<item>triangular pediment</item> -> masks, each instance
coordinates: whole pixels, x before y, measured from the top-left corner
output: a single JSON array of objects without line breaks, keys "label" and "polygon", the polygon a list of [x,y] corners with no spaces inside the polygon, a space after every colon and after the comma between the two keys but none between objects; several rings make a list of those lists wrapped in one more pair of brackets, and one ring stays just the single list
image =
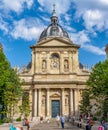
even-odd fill
[{"label": "triangular pediment", "polygon": [[54,93],[50,96],[53,97],[59,97],[61,95],[58,93]]},{"label": "triangular pediment", "polygon": [[47,39],[40,42],[38,42],[36,46],[72,46],[74,44],[72,42],[66,39],[67,40],[60,38],[49,38],[51,39]]}]

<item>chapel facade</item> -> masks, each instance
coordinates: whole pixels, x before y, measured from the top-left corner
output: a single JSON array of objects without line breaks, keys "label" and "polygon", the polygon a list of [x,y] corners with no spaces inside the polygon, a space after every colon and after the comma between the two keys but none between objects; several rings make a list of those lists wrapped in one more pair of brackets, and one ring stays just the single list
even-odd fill
[{"label": "chapel facade", "polygon": [[78,50],[80,47],[79,45],[75,44],[71,41],[67,32],[60,26],[58,22],[58,18],[56,14],[55,9],[53,9],[50,25],[42,32],[37,43],[30,47],[32,50],[32,60],[30,64],[19,74],[21,79],[25,82],[22,86],[27,94],[28,92],[31,103],[31,109],[32,111],[30,116],[33,117],[40,117],[40,116],[52,118],[56,116],[57,114],[61,115],[62,114],[66,115],[66,116],[75,114],[77,116],[79,113],[79,103],[82,97],[81,96],[82,92],[85,88],[86,86],[86,82],[89,76],[90,72],[87,68],[86,70],[83,65],[79,63],[78,54]]}]

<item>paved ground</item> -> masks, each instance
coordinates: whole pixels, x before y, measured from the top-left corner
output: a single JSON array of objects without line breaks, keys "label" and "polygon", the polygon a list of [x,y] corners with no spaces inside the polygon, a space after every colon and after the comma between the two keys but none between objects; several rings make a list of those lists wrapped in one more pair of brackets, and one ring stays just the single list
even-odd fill
[{"label": "paved ground", "polygon": [[[60,125],[60,127],[57,126],[56,122],[51,122],[49,123],[44,123],[37,125],[36,125],[32,128],[30,129],[33,130],[61,130],[62,129]],[[79,128],[78,128],[75,126],[70,125],[70,123],[65,123],[65,130],[84,130]]]},{"label": "paved ground", "polygon": [[[37,125],[33,125],[35,126],[30,129],[31,130],[61,130],[62,129],[60,125],[60,127],[57,126],[56,122],[51,122],[49,123],[42,123]],[[84,130],[79,128],[78,128],[75,126],[70,125],[70,123],[65,123],[65,129],[63,130]],[[9,130],[9,126],[0,126],[0,130]],[[27,129],[25,126],[23,130],[27,130]]]}]

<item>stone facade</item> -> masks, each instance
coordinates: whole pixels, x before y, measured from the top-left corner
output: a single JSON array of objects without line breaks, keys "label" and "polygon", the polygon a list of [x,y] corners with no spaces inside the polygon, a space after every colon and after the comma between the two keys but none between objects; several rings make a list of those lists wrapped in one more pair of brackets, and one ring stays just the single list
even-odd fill
[{"label": "stone facade", "polygon": [[32,117],[42,116],[47,117],[52,117],[52,101],[59,101],[59,105],[60,109],[59,114],[63,114],[62,113],[66,115],[75,114],[77,115],[79,112],[79,102],[81,99],[81,94],[83,90],[86,86],[86,80],[88,79],[89,75],[89,71],[87,70],[81,69],[79,65],[78,54],[78,50],[79,46],[74,44],[67,40],[68,39],[55,37],[53,38],[49,38],[40,42],[39,42],[33,46],[31,46],[32,52],[32,64],[31,68],[28,72],[20,73],[20,78],[26,82],[23,86],[25,90],[29,92],[31,103],[32,101],[32,107],[31,105],[32,113]]},{"label": "stone facade", "polygon": [[32,60],[30,64],[21,72],[20,73],[20,77],[24,82],[23,86],[22,87],[26,90],[24,91],[28,91],[30,98],[31,103],[32,101],[31,107],[32,111],[31,113],[31,117],[39,117],[41,116],[46,117],[50,117],[48,118],[54,117],[58,114],[71,115],[73,114],[78,115],[79,113],[79,102],[81,99],[81,95],[86,86],[86,82],[89,76],[89,70],[84,68],[84,66],[79,63],[78,54],[78,49],[81,47],[71,42],[67,32],[58,24],[58,18],[56,14],[54,9],[51,18],[51,24],[44,30],[40,36],[39,40],[35,45],[31,46],[32,52]]}]

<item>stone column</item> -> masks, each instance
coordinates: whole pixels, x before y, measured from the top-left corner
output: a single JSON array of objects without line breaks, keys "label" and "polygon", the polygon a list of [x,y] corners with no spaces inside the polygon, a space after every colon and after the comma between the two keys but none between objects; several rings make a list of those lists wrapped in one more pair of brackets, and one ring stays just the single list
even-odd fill
[{"label": "stone column", "polygon": [[72,92],[73,90],[73,114],[75,114],[75,90],[73,88]]},{"label": "stone column", "polygon": [[49,103],[49,89],[47,89],[47,99],[46,97],[47,102],[46,100],[47,106],[46,107],[47,113],[46,113],[49,118],[49,112],[50,108]]},{"label": "stone column", "polygon": [[74,91],[75,104],[75,113],[77,116],[78,112],[78,90],[76,88]]},{"label": "stone column", "polygon": [[41,89],[38,89],[38,116],[41,116]]},{"label": "stone column", "polygon": [[47,72],[48,74],[51,68],[50,65],[51,63],[50,58],[50,54],[51,53],[47,52]]},{"label": "stone column", "polygon": [[72,54],[73,53],[69,52],[69,72],[72,73]]},{"label": "stone column", "polygon": [[62,113],[60,114],[64,114],[65,106],[65,100],[64,93],[64,89],[63,88],[61,89],[62,93],[62,106],[61,104],[62,108]]},{"label": "stone column", "polygon": [[35,73],[39,73],[39,68],[38,70],[39,66],[38,68],[39,64],[38,66],[39,53],[37,52],[36,51],[35,62],[36,62],[35,67]]},{"label": "stone column", "polygon": [[72,72],[74,72],[73,68],[74,70],[74,66],[73,57],[73,50],[72,53],[72,58],[71,56],[72,64]]},{"label": "stone column", "polygon": [[33,49],[32,51],[32,72],[34,75],[35,71],[35,53]]},{"label": "stone column", "polygon": [[36,55],[37,55],[34,51],[34,73],[32,74],[36,73],[36,68],[37,70],[36,65]]},{"label": "stone column", "polygon": [[[33,98],[32,95],[32,90],[30,90],[29,93],[29,100],[31,103]],[[30,104],[30,108],[32,111],[32,104]],[[30,116],[32,117],[32,112],[30,112]]]},{"label": "stone column", "polygon": [[41,56],[41,52],[39,52],[39,56],[38,63],[39,61],[38,65],[39,64],[38,68],[39,66],[39,73],[43,72],[42,71],[42,61]]},{"label": "stone column", "polygon": [[41,61],[41,54],[38,50],[36,53],[36,62],[35,60],[36,64],[36,73],[40,73],[41,71],[41,66],[42,68]]},{"label": "stone column", "polygon": [[35,89],[34,92],[34,117],[37,117],[37,89]]},{"label": "stone column", "polygon": [[76,62],[75,51],[73,51],[72,54],[72,72],[76,72]]},{"label": "stone column", "polygon": [[68,111],[70,111],[70,115],[74,114],[73,113],[73,91],[70,87],[70,104],[69,102],[70,106],[70,110]]},{"label": "stone column", "polygon": [[64,71],[64,63],[63,56],[63,52],[61,52],[60,55],[60,73],[63,73]]}]

